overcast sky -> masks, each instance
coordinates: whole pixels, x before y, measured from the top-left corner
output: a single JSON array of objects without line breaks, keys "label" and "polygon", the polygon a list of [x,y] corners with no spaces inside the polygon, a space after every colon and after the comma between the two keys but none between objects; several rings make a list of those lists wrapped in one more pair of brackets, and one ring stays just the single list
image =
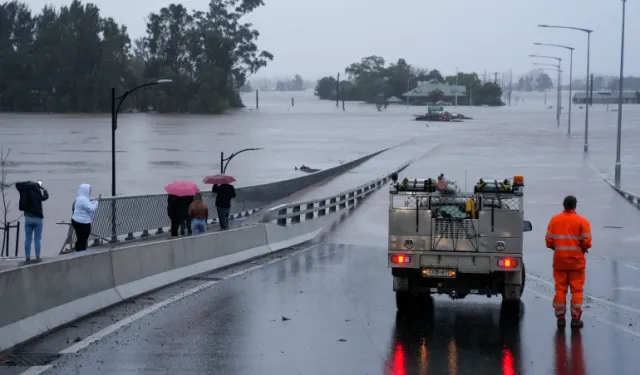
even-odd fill
[{"label": "overcast sky", "polygon": [[[619,75],[621,18],[622,2],[618,0],[454,0],[438,1],[414,0],[265,0],[265,5],[247,18],[261,33],[258,45],[274,54],[275,60],[259,73],[258,77],[300,74],[306,79],[313,79],[343,71],[345,66],[367,55],[380,55],[390,62],[402,57],[415,66],[432,69],[436,68],[447,74],[454,73],[457,66],[461,71],[505,72],[512,68],[514,77],[535,67],[533,61],[552,64],[553,60],[531,59],[528,54],[550,55],[567,58],[563,63],[568,68],[569,50],[534,46],[533,42],[562,44],[574,47],[574,78],[586,75],[587,34],[577,31],[537,28],[538,23],[594,29],[591,40],[591,72],[598,74]],[[126,24],[133,39],[145,35],[147,15],[172,2],[163,0],[94,0],[105,16],[110,16],[120,23]],[[640,75],[640,2],[628,1],[627,8],[625,75]],[[40,10],[45,4],[62,5],[69,4],[71,0],[25,0],[35,10]],[[207,9],[208,0],[176,0],[190,9]]]}]

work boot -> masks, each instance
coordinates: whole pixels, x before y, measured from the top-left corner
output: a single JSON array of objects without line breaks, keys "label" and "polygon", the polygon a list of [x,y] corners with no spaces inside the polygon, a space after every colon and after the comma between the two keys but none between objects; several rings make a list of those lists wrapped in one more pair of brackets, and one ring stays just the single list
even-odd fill
[{"label": "work boot", "polygon": [[584,324],[583,323],[580,319],[574,319],[572,318],[571,324],[571,328],[579,329],[583,328]]},{"label": "work boot", "polygon": [[563,317],[557,319],[557,327],[560,328],[565,328],[566,324],[566,319]]}]

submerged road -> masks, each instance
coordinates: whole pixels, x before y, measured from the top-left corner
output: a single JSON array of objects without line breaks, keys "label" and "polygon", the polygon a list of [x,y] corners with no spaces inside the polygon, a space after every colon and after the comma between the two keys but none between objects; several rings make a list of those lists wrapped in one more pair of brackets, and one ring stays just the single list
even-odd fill
[{"label": "submerged road", "polygon": [[[386,257],[388,194],[385,188],[377,192],[316,244],[284,252],[273,257],[198,277],[87,318],[23,348],[22,355],[61,355],[56,361],[42,367],[0,367],[0,373],[59,374],[357,374],[421,375],[425,374],[478,375],[554,374],[559,375],[636,374],[637,353],[640,348],[640,298],[636,286],[640,285],[640,258],[636,253],[640,238],[633,224],[640,220],[640,212],[614,193],[574,147],[552,130],[521,133],[479,131],[443,145],[409,167],[403,175],[425,177],[442,173],[464,186],[465,173],[469,187],[480,177],[504,178],[516,174],[525,175],[525,217],[533,223],[534,231],[525,234],[525,261],[528,274],[522,316],[502,315],[500,298],[472,297],[456,301],[436,296],[433,308],[398,317]],[[575,333],[568,328],[558,333],[551,305],[554,290],[550,283],[552,253],[544,248],[544,235],[549,217],[561,209],[561,202],[566,193],[578,196],[578,211],[590,217],[595,245],[589,254],[583,331]]]}]

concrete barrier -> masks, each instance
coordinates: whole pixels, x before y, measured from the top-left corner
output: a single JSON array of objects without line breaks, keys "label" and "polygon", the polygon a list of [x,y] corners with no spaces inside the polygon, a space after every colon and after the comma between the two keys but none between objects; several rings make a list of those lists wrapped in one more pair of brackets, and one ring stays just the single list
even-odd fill
[{"label": "concrete barrier", "polygon": [[390,174],[407,166],[407,164],[369,183],[327,198],[277,207],[265,215],[264,223],[230,230],[168,240],[152,241],[110,249],[92,249],[85,253],[68,254],[53,260],[0,272],[0,340],[0,351],[7,349],[99,310],[139,295],[191,277],[245,261],[313,240],[324,230],[340,220],[342,216],[374,190],[383,186]]},{"label": "concrete barrier", "polygon": [[637,208],[640,209],[640,197],[634,194],[620,188],[616,187],[614,182],[603,176],[603,179],[617,192],[623,197]]}]

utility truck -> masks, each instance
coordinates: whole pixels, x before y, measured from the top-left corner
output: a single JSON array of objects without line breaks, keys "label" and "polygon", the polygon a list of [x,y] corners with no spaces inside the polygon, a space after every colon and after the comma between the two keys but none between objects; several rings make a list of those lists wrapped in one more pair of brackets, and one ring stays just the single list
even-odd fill
[{"label": "utility truck", "polygon": [[523,233],[532,230],[531,222],[524,220],[523,198],[524,194],[524,177],[519,175],[512,178],[481,178],[474,187],[473,192],[462,192],[454,182],[441,181],[430,178],[408,178],[398,181],[398,176],[394,174],[390,188],[388,262],[392,273],[397,309],[402,310],[412,307],[417,296],[427,294],[445,294],[454,299],[463,299],[469,294],[492,296],[501,295],[504,302],[519,306],[525,283],[525,266],[523,260]]}]

